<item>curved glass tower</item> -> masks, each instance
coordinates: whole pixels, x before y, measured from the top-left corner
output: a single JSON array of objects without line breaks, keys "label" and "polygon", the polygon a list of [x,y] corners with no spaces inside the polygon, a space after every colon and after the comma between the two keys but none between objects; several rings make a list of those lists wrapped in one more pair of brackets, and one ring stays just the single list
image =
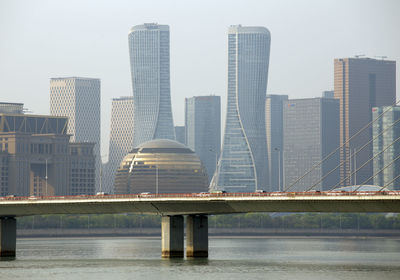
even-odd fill
[{"label": "curved glass tower", "polygon": [[149,24],[139,25],[132,27],[128,37],[129,41],[130,61],[133,93],[134,113],[134,147],[144,142],[154,139],[170,139],[175,140],[175,135],[171,110],[170,89],[170,68],[169,45],[169,26],[151,23]]},{"label": "curved glass tower", "polygon": [[270,32],[265,27],[243,27],[239,25],[229,27],[228,42],[228,90],[227,111],[223,144],[221,156],[219,160],[217,169],[210,186],[210,190],[224,190],[228,192],[253,192],[258,189],[269,190],[268,182],[267,153],[266,149],[265,104],[269,61],[270,43]]}]

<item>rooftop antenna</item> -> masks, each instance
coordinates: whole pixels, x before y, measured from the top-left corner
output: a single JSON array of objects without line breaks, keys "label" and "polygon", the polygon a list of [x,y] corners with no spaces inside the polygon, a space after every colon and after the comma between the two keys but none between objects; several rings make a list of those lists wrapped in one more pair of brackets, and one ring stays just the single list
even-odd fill
[{"label": "rooftop antenna", "polygon": [[387,56],[373,56],[376,58],[381,58],[381,60],[385,60],[386,57],[387,59]]}]

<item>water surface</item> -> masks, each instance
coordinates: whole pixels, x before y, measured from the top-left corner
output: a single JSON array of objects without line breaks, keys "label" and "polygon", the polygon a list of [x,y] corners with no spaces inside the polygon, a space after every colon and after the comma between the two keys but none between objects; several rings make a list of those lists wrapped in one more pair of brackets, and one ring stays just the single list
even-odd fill
[{"label": "water surface", "polygon": [[191,259],[169,260],[160,258],[161,247],[159,238],[40,238],[38,239],[17,239],[17,260],[0,262],[0,279],[85,279],[90,280],[111,279],[115,280],[122,279],[219,279],[294,279],[298,280],[329,279],[400,279],[400,239],[371,238],[361,239],[339,238],[210,238],[209,259]]}]

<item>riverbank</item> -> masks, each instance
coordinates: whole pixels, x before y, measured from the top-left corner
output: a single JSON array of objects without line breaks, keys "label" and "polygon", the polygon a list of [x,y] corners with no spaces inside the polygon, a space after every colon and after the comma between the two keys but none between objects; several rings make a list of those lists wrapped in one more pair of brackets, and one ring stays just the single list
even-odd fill
[{"label": "riverbank", "polygon": [[[350,229],[335,230],[329,229],[284,229],[280,228],[274,229],[246,228],[209,228],[209,236],[259,236],[298,237],[320,237],[391,237],[400,238],[400,230],[370,230],[362,229],[358,230]],[[161,228],[92,228],[80,229],[53,228],[49,229],[17,229],[17,238],[50,237],[93,237],[130,236],[161,236]]]}]

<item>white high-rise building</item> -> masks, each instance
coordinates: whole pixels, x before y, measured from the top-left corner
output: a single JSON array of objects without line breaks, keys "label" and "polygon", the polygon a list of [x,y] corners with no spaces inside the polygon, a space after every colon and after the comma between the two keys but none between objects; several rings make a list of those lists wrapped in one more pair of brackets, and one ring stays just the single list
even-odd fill
[{"label": "white high-rise building", "polygon": [[128,37],[129,41],[130,61],[133,93],[134,105],[134,146],[153,139],[170,139],[175,140],[175,134],[171,109],[170,86],[169,26],[151,23],[132,27]]},{"label": "white high-rise building", "polygon": [[50,114],[54,116],[64,116],[68,117],[68,126],[67,133],[71,135],[70,142],[92,142],[96,143],[93,151],[96,158],[96,189],[99,190],[99,173],[101,161],[100,150],[100,104],[101,100],[100,89],[100,79],[73,77],[67,77],[63,78],[52,78],[50,81]]},{"label": "white high-rise building", "polygon": [[133,108],[133,97],[122,97],[118,98],[114,98],[112,101],[111,120],[108,162],[103,172],[103,179],[102,183],[104,191],[108,193],[113,192],[114,179],[116,171],[118,168],[122,160],[133,148],[133,117],[134,113]]},{"label": "white high-rise building", "polygon": [[258,189],[269,190],[267,149],[265,121],[265,104],[269,62],[270,42],[270,32],[265,27],[244,27],[239,25],[229,27],[228,42],[228,90],[227,111],[222,151],[217,168],[211,183],[210,188],[214,190],[224,190],[230,192],[252,192]]}]

